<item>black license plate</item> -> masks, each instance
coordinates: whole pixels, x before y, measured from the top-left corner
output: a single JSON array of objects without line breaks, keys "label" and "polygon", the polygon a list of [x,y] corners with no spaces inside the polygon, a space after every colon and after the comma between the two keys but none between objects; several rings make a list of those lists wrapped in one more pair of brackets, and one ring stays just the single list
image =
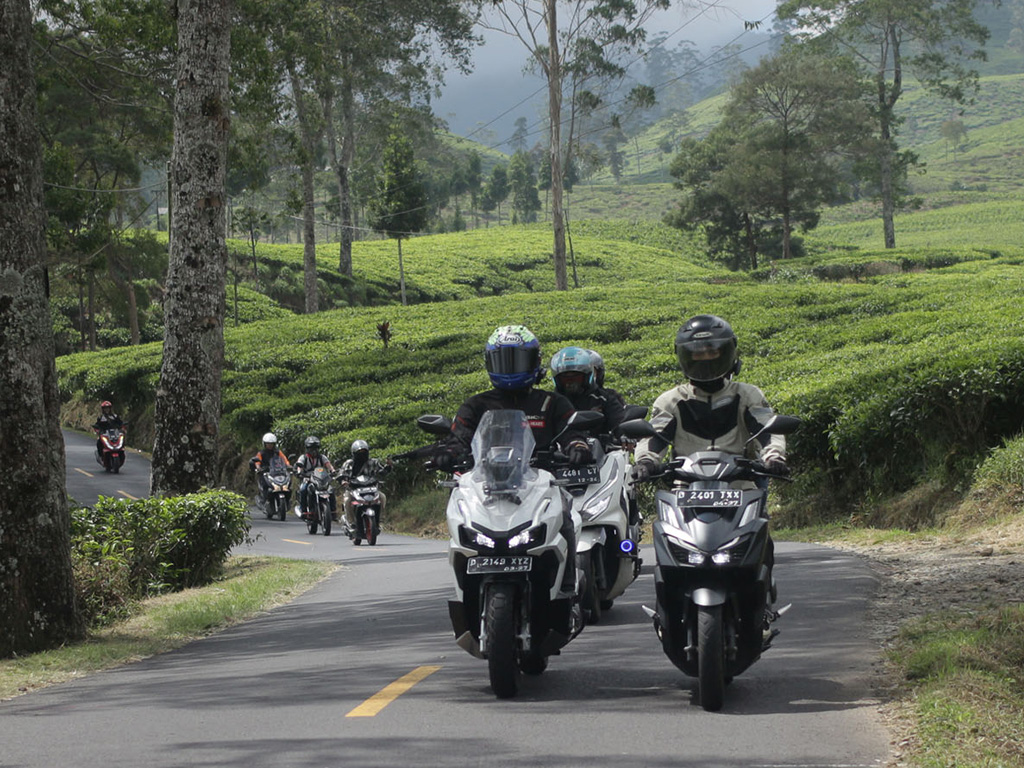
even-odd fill
[{"label": "black license plate", "polygon": [[556,469],[555,478],[566,483],[579,484],[592,484],[600,481],[600,468],[592,465],[584,465],[586,466],[563,467]]},{"label": "black license plate", "polygon": [[480,556],[469,558],[467,564],[467,574],[480,574],[526,572],[531,570],[533,558],[528,556]]},{"label": "black license plate", "polygon": [[742,491],[738,489],[714,490],[703,490],[687,489],[677,491],[678,502],[681,506],[688,507],[725,508],[738,506],[742,499]]}]

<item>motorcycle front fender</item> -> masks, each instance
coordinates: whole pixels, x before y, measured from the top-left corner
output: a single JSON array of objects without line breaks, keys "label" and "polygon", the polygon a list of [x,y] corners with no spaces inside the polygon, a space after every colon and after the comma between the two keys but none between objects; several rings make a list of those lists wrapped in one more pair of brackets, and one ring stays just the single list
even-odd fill
[{"label": "motorcycle front fender", "polygon": [[598,545],[604,545],[607,541],[607,533],[604,527],[600,526],[584,527],[580,532],[577,544],[577,553],[586,552]]},{"label": "motorcycle front fender", "polygon": [[725,604],[728,599],[728,595],[726,591],[721,589],[709,588],[705,587],[694,589],[690,597],[695,605],[705,607],[711,607]]}]

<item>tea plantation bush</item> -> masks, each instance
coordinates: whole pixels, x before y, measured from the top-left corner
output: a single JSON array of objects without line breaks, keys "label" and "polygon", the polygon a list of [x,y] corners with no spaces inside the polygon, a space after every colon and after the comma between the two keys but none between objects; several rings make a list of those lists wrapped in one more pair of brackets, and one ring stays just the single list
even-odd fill
[{"label": "tea plantation bush", "polygon": [[121,615],[134,601],[153,595],[206,584],[217,575],[232,548],[248,539],[249,519],[245,500],[236,494],[222,491],[209,491],[181,497],[126,500],[101,497],[95,506],[72,508],[72,553],[80,606],[89,622],[96,623]]},{"label": "tea plantation bush", "polygon": [[[565,292],[521,293],[403,307],[347,309],[228,329],[222,424],[228,457],[226,476],[235,481],[263,431],[276,431],[286,452],[299,452],[305,435],[318,434],[330,455],[343,458],[352,439],[367,439],[377,455],[407,450],[428,440],[414,426],[417,415],[430,412],[452,415],[465,397],[489,386],[483,363],[483,343],[496,325],[526,323],[540,338],[546,359],[562,346],[577,344],[600,349],[608,365],[608,383],[633,403],[647,404],[680,379],[672,346],[677,327],[690,315],[709,312],[727,317],[737,331],[744,365],[740,379],[760,385],[777,409],[803,417],[805,427],[791,438],[791,460],[800,472],[789,499],[807,499],[808,515],[840,516],[867,497],[901,491],[925,479],[951,484],[968,480],[981,456],[1024,425],[1024,315],[1020,308],[1024,287],[1020,250],[997,256],[981,250],[902,251],[898,256],[932,268],[837,283],[812,280],[763,282],[706,270],[675,256],[670,268],[619,263],[619,283]],[[112,357],[77,355],[58,361],[62,392],[75,399],[122,385],[134,393],[156,378],[159,350],[143,347]],[[376,323],[390,321],[394,337],[386,349],[376,336]],[[413,472],[405,467],[391,477],[399,489],[413,481]],[[620,241],[609,241],[608,251],[621,251]],[[829,500],[828,506],[809,503],[817,496]],[[853,252],[851,263],[866,255]]]}]

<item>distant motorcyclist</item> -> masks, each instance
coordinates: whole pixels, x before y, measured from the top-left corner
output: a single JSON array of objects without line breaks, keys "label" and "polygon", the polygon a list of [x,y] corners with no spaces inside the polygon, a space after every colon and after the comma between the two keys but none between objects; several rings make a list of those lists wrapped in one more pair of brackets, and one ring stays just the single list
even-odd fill
[{"label": "distant motorcyclist", "polygon": [[[352,457],[344,462],[338,474],[339,479],[346,485],[343,494],[343,509],[346,515],[351,518],[351,523],[355,524],[354,515],[350,514],[356,498],[348,485],[352,479],[359,476],[365,476],[374,480],[378,480],[391,471],[393,464],[390,458],[383,462],[370,456],[370,449],[366,440],[358,439],[351,444],[351,453]],[[383,516],[387,500],[386,493],[378,489],[380,508],[378,514],[378,525]]]},{"label": "distant motorcyclist", "polygon": [[[459,407],[452,425],[452,435],[434,457],[434,465],[443,471],[451,471],[461,459],[470,453],[473,436],[483,414],[490,410],[520,410],[527,416],[538,452],[559,447],[572,465],[592,462],[591,452],[584,435],[566,430],[569,419],[576,410],[564,395],[535,388],[544,376],[539,341],[529,329],[521,325],[508,325],[496,328],[485,345],[485,364],[493,389],[471,396]],[[563,524],[560,530],[568,543],[568,563],[575,563],[576,539],[569,503],[563,508]],[[562,592],[575,593],[575,567],[566,567]]]},{"label": "distant motorcyclist", "polygon": [[[310,499],[310,477],[315,469],[322,467],[332,475],[336,472],[329,459],[321,450],[321,442],[319,438],[314,436],[308,436],[305,440],[305,451],[296,461],[294,465],[294,473],[300,477],[299,497],[301,517],[306,520],[310,515],[309,503]],[[333,518],[337,519],[337,506],[336,497],[333,492],[330,496],[330,510]]]},{"label": "distant motorcyclist", "polygon": [[[757,440],[748,445],[748,439],[761,428],[750,409],[770,407],[762,391],[754,385],[734,381],[733,377],[740,369],[737,338],[728,322],[715,315],[698,315],[689,319],[680,328],[675,339],[675,352],[681,369],[687,381],[661,394],[653,404],[650,421],[659,436],[640,440],[635,451],[634,478],[644,480],[656,473],[669,447],[677,457],[711,449],[760,459],[772,474],[788,475],[785,436],[772,434],[763,444]],[[769,543],[769,569],[773,561],[773,545]],[[759,478],[758,485],[767,484],[767,478]]]},{"label": "distant motorcyclist", "polygon": [[624,408],[619,399],[608,395],[598,387],[593,361],[595,353],[573,345],[560,350],[551,358],[550,367],[556,391],[570,400],[576,410],[591,410],[601,413],[604,417],[604,423],[598,431],[602,434],[609,434],[624,420]]},{"label": "distant motorcyclist", "polygon": [[110,429],[124,430],[125,423],[120,416],[114,413],[111,401],[105,400],[100,403],[101,408],[101,412],[98,417],[92,428],[98,434],[96,445],[98,452],[102,453],[103,449],[102,440],[99,436],[104,432]]},{"label": "distant motorcyclist", "polygon": [[291,465],[284,453],[278,449],[276,436],[269,432],[263,435],[262,440],[263,446],[261,450],[251,458],[249,463],[250,469],[256,472],[260,498],[262,502],[266,502],[268,494],[269,486],[265,478],[265,474],[271,467],[272,463],[278,460],[284,464],[285,468],[290,469]]},{"label": "distant motorcyclist", "polygon": [[602,356],[595,350],[589,350],[591,357],[591,363],[594,370],[596,387],[600,393],[609,399],[617,399],[624,410],[626,405],[625,398],[616,390],[605,386],[605,381],[606,367]]}]

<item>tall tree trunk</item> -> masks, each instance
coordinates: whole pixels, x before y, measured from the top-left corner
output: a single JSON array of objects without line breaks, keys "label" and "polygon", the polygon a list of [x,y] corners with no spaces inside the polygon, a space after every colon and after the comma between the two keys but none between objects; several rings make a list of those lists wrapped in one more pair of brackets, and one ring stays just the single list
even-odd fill
[{"label": "tall tree trunk", "polygon": [[561,112],[561,70],[558,37],[556,6],[557,0],[545,0],[549,46],[547,71],[549,91],[550,147],[551,169],[551,211],[554,238],[553,253],[557,290],[568,290],[565,235],[563,211],[563,187],[560,132]]},{"label": "tall tree trunk", "polygon": [[87,308],[88,321],[87,322],[87,328],[89,347],[90,351],[97,351],[97,334],[95,316],[95,272],[92,268],[88,270],[87,299],[88,303]]},{"label": "tall tree trunk", "polygon": [[314,187],[314,162],[317,137],[311,122],[301,80],[293,62],[289,61],[288,66],[296,108],[303,148],[301,163],[303,215],[304,273],[305,311],[308,315],[318,313],[318,296],[316,266],[315,210]]},{"label": "tall tree trunk", "polygon": [[86,330],[87,326],[86,313],[84,294],[84,271],[81,259],[81,255],[79,255],[77,272],[78,278],[78,307],[79,313],[78,317],[79,321],[80,346],[82,352],[87,351],[87,335]]},{"label": "tall tree trunk", "polygon": [[141,337],[137,298],[134,286],[132,258],[130,255],[126,265],[126,289],[128,300],[130,333],[131,345],[140,345]]},{"label": "tall tree trunk", "polygon": [[[0,171],[0,391],[0,431],[7,439],[6,460],[0,495],[0,658],[51,648],[82,637],[83,628],[76,606],[72,572],[69,513],[65,489],[65,455],[59,423],[60,404],[54,361],[54,345],[47,294],[45,216],[43,201],[42,154],[37,123],[35,78],[31,59],[32,15],[29,0],[0,0]],[[18,451],[9,443],[17,435]]]},{"label": "tall tree trunk", "polygon": [[892,248],[896,247],[894,225],[895,203],[894,169],[893,158],[895,149],[892,134],[892,116],[895,105],[902,93],[902,63],[898,28],[891,26],[887,36],[889,53],[892,57],[892,84],[887,89],[886,68],[888,61],[886,55],[881,58],[882,64],[877,74],[878,103],[880,122],[880,136],[882,144],[880,162],[880,186],[885,247]]},{"label": "tall tree trunk", "polygon": [[402,306],[407,305],[405,280],[404,273],[404,266],[402,250],[402,245],[401,247],[402,239],[397,237],[400,277],[400,292]]},{"label": "tall tree trunk", "polygon": [[880,184],[884,240],[885,248],[890,249],[896,246],[894,224],[895,202],[893,179],[893,146],[888,114],[883,114],[881,125]]},{"label": "tall tree trunk", "polygon": [[[337,167],[341,225],[339,271],[350,278],[353,274],[352,255],[352,244],[355,237],[355,221],[352,203],[349,173],[354,159],[355,147],[355,101],[350,77],[346,77],[342,83],[342,150],[341,161]],[[351,64],[351,55],[346,53],[345,64],[347,72]]]},{"label": "tall tree trunk", "polygon": [[228,84],[230,37],[229,0],[177,0],[178,44],[172,165],[174,218],[164,304],[165,324],[162,367],[156,393],[155,438],[152,465],[152,490],[154,494],[183,494],[214,486],[217,476],[217,439],[221,405],[227,253],[225,238],[225,187],[229,125]]},{"label": "tall tree trunk", "polygon": [[329,152],[337,183],[339,203],[339,273],[352,277],[352,243],[354,239],[354,226],[349,177],[349,169],[352,163],[354,144],[353,106],[354,102],[350,83],[346,78],[342,83],[342,132],[341,152],[339,155],[333,112],[333,100],[328,93],[324,99],[325,124],[327,135]]}]

